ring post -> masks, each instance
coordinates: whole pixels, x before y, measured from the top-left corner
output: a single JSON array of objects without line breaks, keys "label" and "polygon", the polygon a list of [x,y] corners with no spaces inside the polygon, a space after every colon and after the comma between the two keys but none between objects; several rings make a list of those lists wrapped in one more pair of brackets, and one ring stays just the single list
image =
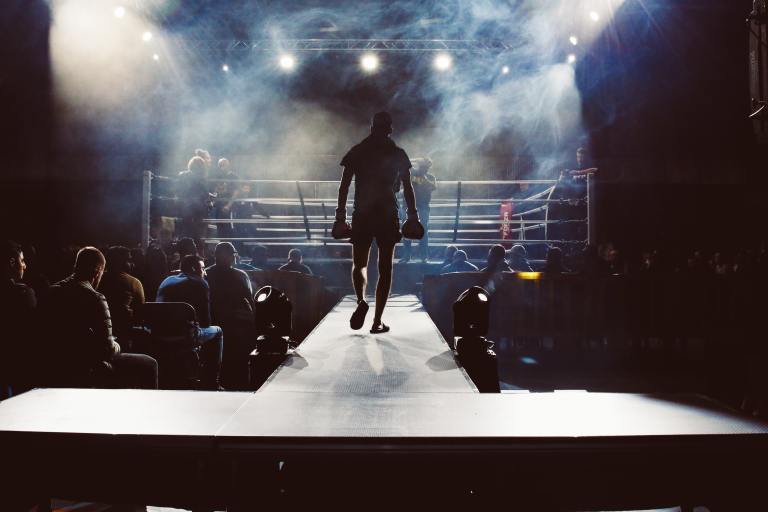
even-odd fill
[{"label": "ring post", "polygon": [[150,231],[151,199],[152,177],[152,172],[148,170],[144,170],[142,178],[142,199],[141,222],[141,246],[145,249],[149,246],[150,240]]}]

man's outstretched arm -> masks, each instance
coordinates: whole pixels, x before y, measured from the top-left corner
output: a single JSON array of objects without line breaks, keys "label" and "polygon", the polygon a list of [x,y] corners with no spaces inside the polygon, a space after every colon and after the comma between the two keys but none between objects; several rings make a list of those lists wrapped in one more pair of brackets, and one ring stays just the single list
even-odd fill
[{"label": "man's outstretched arm", "polygon": [[346,220],[346,206],[348,194],[354,172],[348,167],[344,167],[338,193],[338,200],[336,212],[336,220]]}]

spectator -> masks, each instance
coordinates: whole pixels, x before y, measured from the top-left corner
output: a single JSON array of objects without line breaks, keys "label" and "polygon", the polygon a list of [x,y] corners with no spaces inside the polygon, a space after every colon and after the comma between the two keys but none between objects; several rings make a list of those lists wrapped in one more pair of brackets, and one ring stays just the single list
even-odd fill
[{"label": "spectator", "polygon": [[94,377],[102,372],[111,384],[123,387],[157,388],[157,362],[151,357],[140,354],[123,354],[113,335],[109,308],[105,296],[96,291],[105,269],[105,258],[99,250],[93,247],[85,247],[77,253],[73,274],[53,286],[45,308],[46,325],[50,328],[47,337],[51,344],[51,372],[56,384],[81,386],[94,384]]},{"label": "spectator", "polygon": [[208,283],[204,280],[205,272],[202,259],[195,255],[187,255],[181,260],[180,273],[168,277],[161,283],[157,293],[157,302],[182,302],[190,304],[194,309],[196,313],[198,324],[195,335],[198,343],[201,347],[201,354],[203,365],[203,384],[206,388],[216,390],[224,390],[220,385],[220,378],[223,350],[223,330],[218,326],[211,325],[210,302],[210,291]]},{"label": "spectator", "polygon": [[156,297],[158,287],[162,281],[166,278],[169,273],[169,266],[165,252],[158,246],[151,244],[146,251],[145,262],[145,270],[143,274],[143,284],[145,292],[145,298],[149,301],[154,301]]},{"label": "spectator", "polygon": [[458,250],[456,246],[452,245],[447,245],[444,254],[444,259],[442,263],[441,268],[452,264],[453,262],[453,258],[457,250]]},{"label": "spectator", "polygon": [[454,255],[452,264],[442,267],[441,274],[459,272],[473,272],[478,271],[478,267],[467,260],[467,253],[462,250],[457,250]]},{"label": "spectator", "polygon": [[544,272],[548,275],[558,275],[571,272],[563,265],[563,255],[562,250],[558,247],[550,247],[547,252]]},{"label": "spectator", "polygon": [[236,252],[234,246],[228,242],[221,242],[215,248],[215,264],[206,269],[206,279],[210,288],[212,320],[215,324],[220,326],[227,337],[227,350],[224,354],[223,363],[223,373],[227,388],[246,389],[248,382],[248,355],[254,349],[253,316],[253,292],[250,279],[244,271],[234,268]]},{"label": "spectator", "polygon": [[37,303],[34,290],[22,282],[26,268],[24,254],[20,246],[11,241],[6,240],[0,244],[4,262],[0,267],[0,302],[3,306],[0,310],[2,324],[4,328],[3,336],[0,340],[0,400],[9,397],[26,379],[24,373],[27,350],[32,344],[34,314]]},{"label": "spectator", "polygon": [[106,255],[106,270],[97,289],[106,297],[112,319],[113,331],[125,348],[132,338],[131,332],[135,324],[135,310],[145,302],[144,289],[142,283],[135,277],[130,274],[133,269],[131,252],[126,246],[113,246],[108,249]]},{"label": "spectator", "polygon": [[262,269],[256,267],[250,264],[243,262],[240,253],[245,250],[247,246],[243,246],[242,250],[235,253],[235,263],[233,266],[234,268],[245,271],[261,271]]},{"label": "spectator", "polygon": [[294,248],[289,251],[288,258],[288,262],[277,269],[283,271],[290,271],[302,273],[309,275],[313,275],[312,270],[307,265],[303,264],[303,256],[301,250],[296,248]]},{"label": "spectator", "polygon": [[36,248],[32,245],[26,244],[22,246],[22,251],[26,268],[23,274],[23,283],[33,289],[38,300],[45,296],[50,285],[50,283],[46,276],[40,271],[38,261]]},{"label": "spectator", "polygon": [[506,253],[505,249],[502,245],[498,244],[491,247],[488,254],[486,267],[481,270],[484,272],[492,273],[503,272],[511,272],[512,270],[505,259]]},{"label": "spectator", "polygon": [[269,267],[268,260],[268,248],[261,244],[253,246],[252,253],[251,264],[255,267],[262,269],[266,269]]},{"label": "spectator", "polygon": [[510,258],[509,265],[513,272],[529,272],[533,271],[527,257],[527,252],[524,246],[520,244],[516,244],[509,250]]}]

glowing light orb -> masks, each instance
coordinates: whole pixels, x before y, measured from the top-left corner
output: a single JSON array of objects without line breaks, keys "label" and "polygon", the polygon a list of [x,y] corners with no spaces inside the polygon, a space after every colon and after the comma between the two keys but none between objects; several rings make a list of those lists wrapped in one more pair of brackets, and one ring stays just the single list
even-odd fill
[{"label": "glowing light orb", "polygon": [[440,54],[435,57],[434,64],[435,68],[439,71],[446,71],[452,67],[452,57],[447,54]]},{"label": "glowing light orb", "polygon": [[570,36],[569,40],[571,44],[571,45],[576,46],[579,44],[579,40],[577,36],[573,35],[571,36]]},{"label": "glowing light orb", "polygon": [[152,32],[146,31],[142,34],[142,39],[144,42],[148,42],[152,40],[153,36]]},{"label": "glowing light orb", "polygon": [[507,74],[508,74],[510,70],[508,66],[503,66],[501,70],[502,74],[506,75]]},{"label": "glowing light orb", "polygon": [[595,22],[599,21],[600,20],[600,16],[598,12],[594,11],[591,11],[589,14],[590,19]]},{"label": "glowing light orb", "polygon": [[125,16],[126,10],[123,6],[117,6],[114,10],[114,16],[118,18],[122,18]]},{"label": "glowing light orb", "polygon": [[569,54],[567,58],[567,62],[570,64],[574,64],[576,62],[577,58],[575,54]]},{"label": "glowing light orb", "polygon": [[230,68],[229,68],[228,64],[223,64],[222,67],[222,71],[225,72],[229,72]]},{"label": "glowing light orb", "polygon": [[156,53],[152,55],[152,59],[155,61],[159,61],[160,59],[160,58],[159,54]]},{"label": "glowing light orb", "polygon": [[288,71],[295,69],[296,62],[295,58],[291,55],[281,55],[278,62],[281,69]]},{"label": "glowing light orb", "polygon": [[367,72],[372,72],[378,69],[379,65],[379,60],[377,56],[373,54],[367,54],[362,56],[360,63],[363,70]]}]

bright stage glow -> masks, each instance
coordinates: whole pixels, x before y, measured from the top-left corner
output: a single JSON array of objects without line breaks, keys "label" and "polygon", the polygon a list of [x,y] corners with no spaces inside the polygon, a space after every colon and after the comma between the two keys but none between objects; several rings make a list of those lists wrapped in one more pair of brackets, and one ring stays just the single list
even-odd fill
[{"label": "bright stage glow", "polygon": [[152,59],[155,61],[159,61],[160,59],[160,58],[159,54],[155,53],[154,55],[153,53]]},{"label": "bright stage glow", "polygon": [[114,16],[118,18],[122,18],[125,16],[126,10],[123,6],[117,6],[114,10]]},{"label": "bright stage glow", "polygon": [[378,69],[379,65],[379,60],[377,56],[373,54],[366,54],[362,56],[360,63],[363,70],[367,72],[373,72]]},{"label": "bright stage glow", "polygon": [[575,54],[569,54],[567,58],[567,62],[570,64],[574,64],[576,62],[577,58]]},{"label": "bright stage glow", "polygon": [[288,71],[295,69],[296,62],[295,58],[291,55],[281,55],[278,62],[281,69]]},{"label": "bright stage glow", "polygon": [[516,272],[515,274],[519,279],[524,280],[538,280],[542,277],[542,273],[540,272]]},{"label": "bright stage glow", "polygon": [[501,70],[502,74],[506,75],[507,74],[508,74],[510,70],[509,66],[503,66]]},{"label": "bright stage glow", "polygon": [[152,40],[153,36],[152,32],[146,31],[142,34],[142,39],[144,42],[148,42]]},{"label": "bright stage glow", "polygon": [[577,36],[573,35],[572,34],[569,39],[571,45],[576,46],[579,44],[579,40]]},{"label": "bright stage glow", "polygon": [[439,54],[435,57],[434,64],[435,68],[440,71],[446,71],[451,68],[452,64],[452,57],[447,54]]},{"label": "bright stage glow", "polygon": [[230,68],[229,68],[228,64],[223,64],[222,67],[222,71],[225,72],[229,72]]},{"label": "bright stage glow", "polygon": [[600,20],[600,16],[598,12],[594,11],[591,11],[589,14],[590,19],[595,22],[597,22]]}]

